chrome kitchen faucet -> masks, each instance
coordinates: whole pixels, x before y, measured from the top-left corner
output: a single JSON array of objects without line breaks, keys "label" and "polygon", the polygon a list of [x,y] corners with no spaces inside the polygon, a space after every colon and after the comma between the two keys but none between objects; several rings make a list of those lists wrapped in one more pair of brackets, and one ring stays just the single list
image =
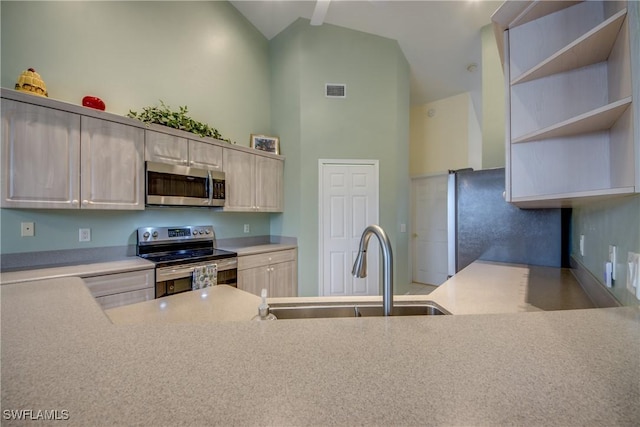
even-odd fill
[{"label": "chrome kitchen faucet", "polygon": [[380,244],[383,260],[383,266],[382,270],[383,278],[383,307],[385,316],[391,316],[393,311],[393,259],[391,246],[386,232],[379,225],[370,225],[364,230],[360,240],[359,251],[352,270],[353,276],[359,278],[365,278],[367,274],[366,252],[371,235],[374,234],[378,239]]}]

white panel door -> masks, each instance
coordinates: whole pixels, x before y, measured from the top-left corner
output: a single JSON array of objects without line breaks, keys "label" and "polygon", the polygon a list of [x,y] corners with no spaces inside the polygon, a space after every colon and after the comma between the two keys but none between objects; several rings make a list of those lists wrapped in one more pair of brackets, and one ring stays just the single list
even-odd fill
[{"label": "white panel door", "polygon": [[349,295],[378,295],[380,287],[379,282],[379,246],[374,236],[370,241],[367,253],[368,273],[367,278],[357,279],[352,276],[351,271],[358,249],[361,234],[368,225],[378,224],[378,182],[377,163],[370,162],[363,164],[339,163],[321,163],[320,220],[321,263],[320,268],[321,294],[326,296]]},{"label": "white panel door", "polygon": [[412,202],[413,210],[412,214],[413,246],[413,282],[434,285],[439,285],[447,280],[448,266],[447,190],[448,186],[448,175],[442,175],[413,179],[412,184]]}]

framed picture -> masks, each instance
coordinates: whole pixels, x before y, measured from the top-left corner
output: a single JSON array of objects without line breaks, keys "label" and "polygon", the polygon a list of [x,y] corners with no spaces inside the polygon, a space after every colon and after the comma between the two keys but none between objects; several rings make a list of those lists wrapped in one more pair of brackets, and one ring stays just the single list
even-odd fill
[{"label": "framed picture", "polygon": [[279,138],[270,136],[262,135],[251,134],[251,148],[260,150],[276,154],[280,154],[279,142]]}]

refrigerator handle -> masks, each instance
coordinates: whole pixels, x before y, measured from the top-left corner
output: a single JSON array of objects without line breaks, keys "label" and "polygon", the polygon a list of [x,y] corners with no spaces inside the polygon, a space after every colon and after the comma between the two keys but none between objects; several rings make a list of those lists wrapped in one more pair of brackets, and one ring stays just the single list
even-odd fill
[{"label": "refrigerator handle", "polygon": [[456,274],[457,256],[457,245],[456,202],[456,171],[449,171],[447,194],[447,219],[448,241],[448,279]]}]

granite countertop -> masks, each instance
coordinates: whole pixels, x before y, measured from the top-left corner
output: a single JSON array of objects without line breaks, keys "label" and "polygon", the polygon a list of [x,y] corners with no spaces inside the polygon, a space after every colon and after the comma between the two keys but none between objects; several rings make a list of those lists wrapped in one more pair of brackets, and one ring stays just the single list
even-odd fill
[{"label": "granite countertop", "polygon": [[[272,322],[232,321],[177,321],[169,323],[114,324],[99,307],[80,278],[69,277],[0,286],[2,306],[2,410],[68,410],[65,425],[188,425],[608,425],[638,425],[640,421],[640,311],[639,307],[452,316],[283,320]],[[23,424],[4,419],[2,425]],[[242,290],[230,289],[231,293],[244,296]]]},{"label": "granite countertop", "polygon": [[[594,308],[593,304],[569,269],[533,266],[482,261],[475,261],[427,295],[394,295],[394,302],[419,301],[432,301],[440,305],[452,314],[488,314]],[[352,302],[370,303],[383,301],[381,296],[364,296],[360,297],[346,296],[344,297],[295,297],[269,298],[270,304],[326,304]]]},{"label": "granite countertop", "polygon": [[155,268],[155,264],[151,262],[135,256],[113,261],[46,268],[6,272],[0,273],[0,285],[25,282],[36,280],[51,279],[65,277],[88,277],[107,274],[111,274]]},{"label": "granite countertop", "polygon": [[509,313],[571,309],[594,308],[593,304],[569,269],[480,261],[475,261],[430,293],[428,297],[446,308],[453,314],[476,314]]},{"label": "granite countertop", "polygon": [[225,285],[220,285],[183,293],[172,296],[104,310],[111,321],[116,324],[163,323],[199,323],[217,321],[244,321],[252,319],[258,312],[258,307],[261,302],[261,298],[247,292],[239,291],[235,288]]},{"label": "granite countertop", "polygon": [[[45,268],[25,269],[17,271],[0,272],[0,285],[25,282],[36,280],[51,279],[61,277],[89,277],[98,275],[120,273],[131,271],[155,268],[155,264],[136,256],[105,262],[49,267]],[[292,244],[279,244],[273,243],[239,247],[224,247],[224,249],[236,252],[238,256],[253,255],[268,252],[292,249],[296,249],[298,245]]]},{"label": "granite countertop", "polygon": [[296,249],[298,245],[292,244],[282,244],[273,243],[269,244],[255,245],[252,246],[234,247],[228,249],[236,252],[239,256],[243,256],[252,255],[269,252],[285,250],[292,249]]}]

